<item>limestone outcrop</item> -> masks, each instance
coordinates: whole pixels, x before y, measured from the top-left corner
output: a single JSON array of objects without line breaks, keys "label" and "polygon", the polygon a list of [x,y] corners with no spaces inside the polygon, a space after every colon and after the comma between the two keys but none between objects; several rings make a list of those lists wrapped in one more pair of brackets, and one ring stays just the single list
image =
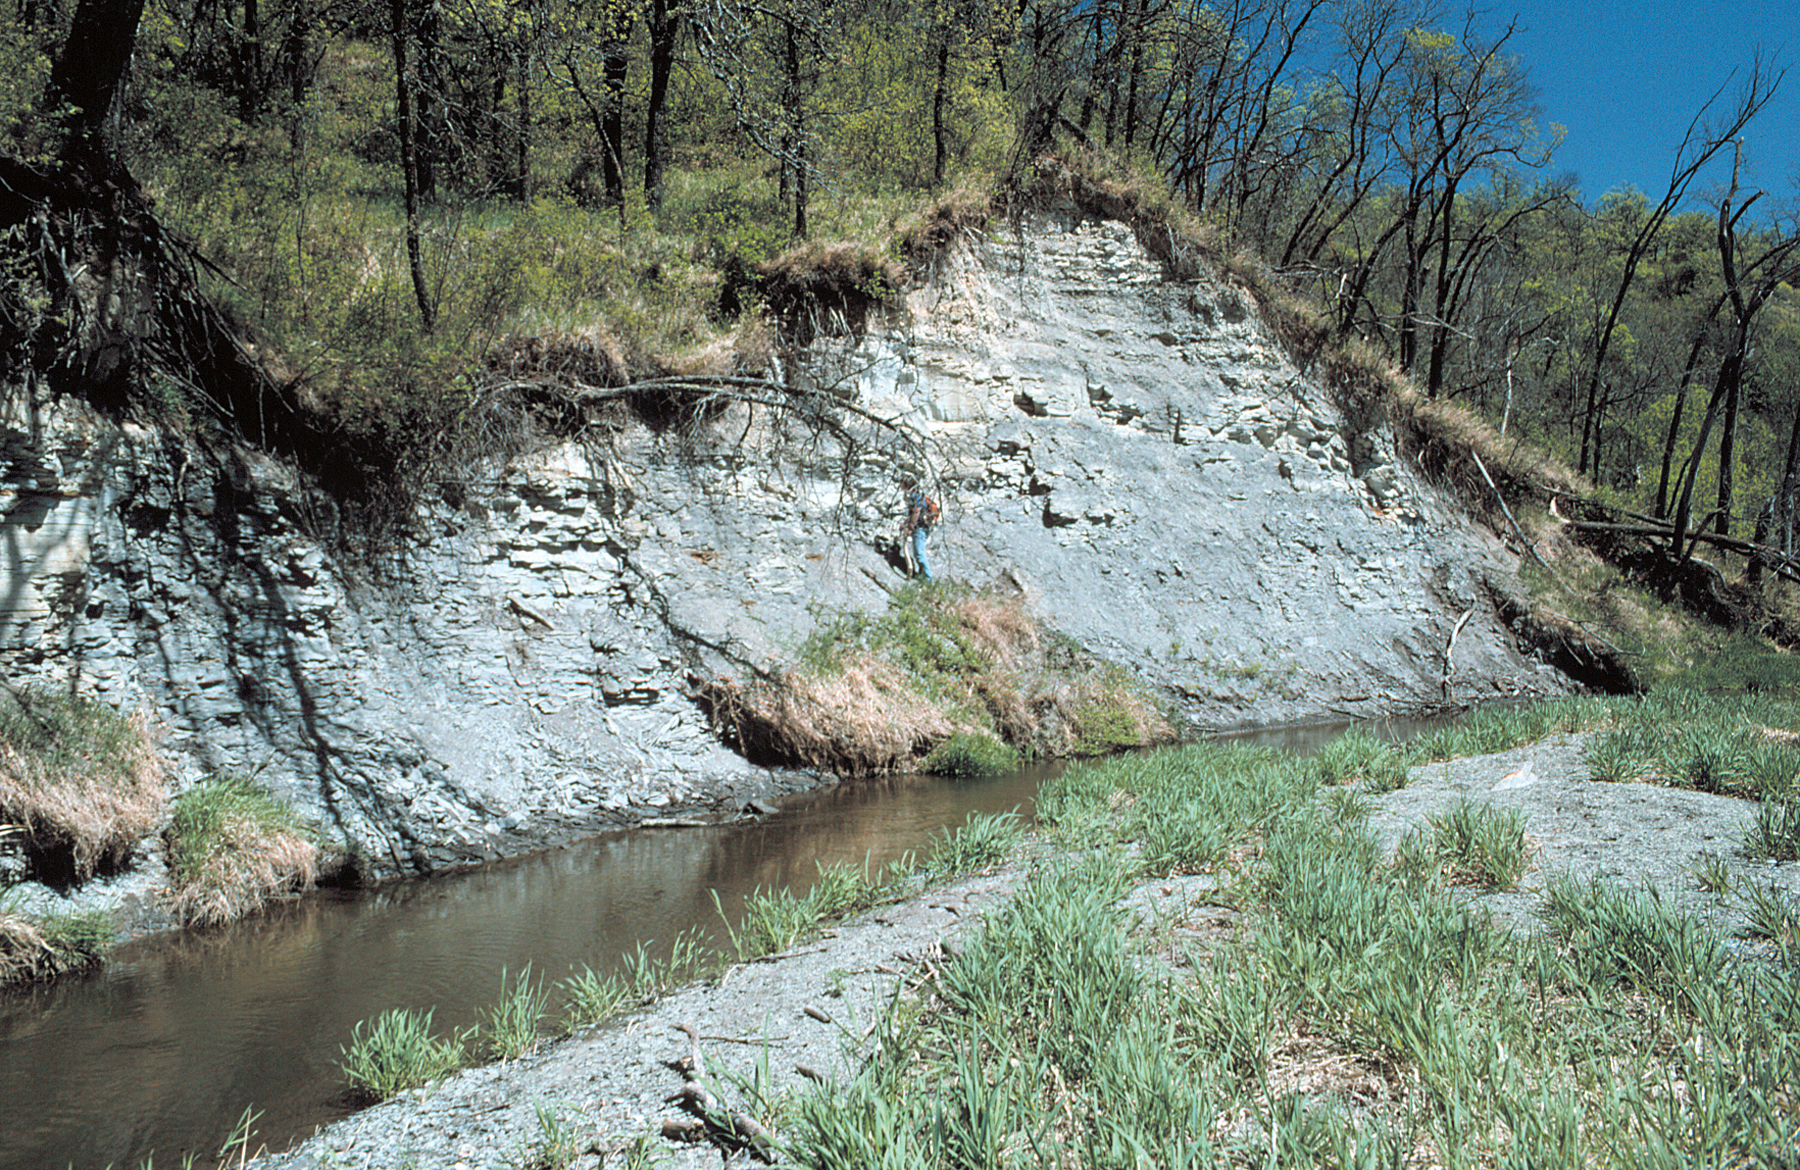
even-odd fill
[{"label": "limestone outcrop", "polygon": [[[15,685],[33,680],[155,710],[188,773],[251,772],[337,835],[368,873],[387,874],[480,860],[606,825],[702,813],[725,816],[781,788],[819,781],[755,767],[724,748],[692,694],[701,679],[778,666],[823,613],[882,606],[899,576],[897,472],[912,458],[880,445],[849,451],[778,413],[739,406],[697,427],[627,426],[505,465],[476,467],[423,508],[405,551],[375,572],[340,562],[319,546],[288,471],[251,453],[210,454],[182,439],[15,393],[0,430],[0,667]],[[1394,457],[1391,436],[1355,428],[1270,336],[1249,293],[1223,278],[1170,283],[1125,228],[1066,215],[953,248],[892,328],[819,349],[793,372],[911,435],[946,506],[933,554],[942,576],[1020,592],[1045,623],[1153,687],[1192,730],[1380,713],[1567,689],[1567,679],[1523,655],[1491,600],[1513,570],[1509,554]]]}]

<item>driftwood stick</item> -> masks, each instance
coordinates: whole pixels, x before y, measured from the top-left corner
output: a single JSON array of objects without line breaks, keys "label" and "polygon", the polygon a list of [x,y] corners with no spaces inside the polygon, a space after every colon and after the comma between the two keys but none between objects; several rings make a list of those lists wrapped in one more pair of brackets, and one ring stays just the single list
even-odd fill
[{"label": "driftwood stick", "polygon": [[681,1072],[686,1082],[678,1092],[665,1098],[665,1103],[677,1105],[690,1118],[664,1120],[662,1131],[665,1139],[691,1142],[706,1138],[721,1149],[728,1158],[733,1154],[747,1151],[753,1160],[770,1164],[774,1159],[776,1140],[774,1133],[746,1111],[725,1108],[704,1083],[705,1068],[698,1029],[691,1022],[675,1026],[689,1038],[689,1052],[684,1058],[670,1063]]},{"label": "driftwood stick", "polygon": [[1445,701],[1450,701],[1452,697],[1453,654],[1456,642],[1462,630],[1472,616],[1475,608],[1471,607],[1457,619],[1448,640],[1444,654],[1444,670],[1442,685]]},{"label": "driftwood stick", "polygon": [[1532,558],[1543,568],[1554,575],[1554,572],[1538,553],[1533,543],[1529,540],[1478,454],[1471,449],[1470,455],[1491,491],[1516,535]]}]

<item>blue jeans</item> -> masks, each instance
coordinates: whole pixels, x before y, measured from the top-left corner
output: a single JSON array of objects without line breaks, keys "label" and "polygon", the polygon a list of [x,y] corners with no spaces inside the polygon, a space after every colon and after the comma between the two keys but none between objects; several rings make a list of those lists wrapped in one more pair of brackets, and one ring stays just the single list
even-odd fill
[{"label": "blue jeans", "polygon": [[929,529],[922,525],[914,528],[911,534],[911,543],[914,560],[918,567],[919,574],[927,580],[934,580],[927,556],[926,551]]}]

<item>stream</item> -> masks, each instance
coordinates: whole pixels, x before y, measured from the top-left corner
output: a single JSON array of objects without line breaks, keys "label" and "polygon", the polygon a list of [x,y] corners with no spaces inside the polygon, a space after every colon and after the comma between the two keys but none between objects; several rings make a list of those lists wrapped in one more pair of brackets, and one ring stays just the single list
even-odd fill
[{"label": "stream", "polygon": [[[625,831],[473,871],[361,890],[323,890],[222,930],[157,936],[127,944],[94,974],[0,993],[0,1170],[141,1170],[144,1162],[178,1168],[189,1153],[206,1168],[249,1109],[254,1110],[255,1146],[277,1150],[353,1110],[337,1062],[357,1023],[393,1008],[432,1009],[438,1032],[475,1026],[499,998],[505,974],[529,968],[549,986],[587,965],[602,973],[618,970],[635,950],[665,951],[679,931],[697,928],[722,938],[721,909],[735,923],[746,897],[757,890],[809,888],[820,864],[882,864],[925,850],[933,834],[976,813],[1031,812],[1035,792],[1054,765],[973,784],[912,776],[843,784],[791,802],[774,816],[727,826]],[[1306,751],[1344,730],[1342,725],[1258,732],[1249,742]],[[1374,730],[1396,738],[1417,728],[1388,724]],[[561,1010],[553,996],[547,1032]]]}]

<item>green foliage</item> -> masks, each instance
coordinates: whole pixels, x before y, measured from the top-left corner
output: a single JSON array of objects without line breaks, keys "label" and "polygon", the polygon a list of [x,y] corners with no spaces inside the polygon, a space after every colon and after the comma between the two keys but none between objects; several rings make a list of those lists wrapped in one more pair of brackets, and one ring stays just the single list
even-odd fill
[{"label": "green foliage", "polygon": [[1763,801],[1758,807],[1756,821],[1747,833],[1744,843],[1744,851],[1748,856],[1776,861],[1800,861],[1800,799],[1781,798]]},{"label": "green foliage", "polygon": [[1142,697],[1131,686],[1122,672],[1109,672],[1109,676],[1076,707],[1070,717],[1074,732],[1073,754],[1081,756],[1099,756],[1143,745]]},{"label": "green foliage", "polygon": [[78,768],[124,778],[129,775],[142,735],[126,715],[99,701],[41,689],[6,689],[0,696],[0,746],[33,759],[46,771]]},{"label": "green foliage", "polygon": [[0,892],[0,985],[49,979],[100,964],[118,932],[111,914],[101,909],[30,916],[17,910],[14,898]]},{"label": "green foliage", "polygon": [[1565,945],[1573,977],[1583,984],[1648,991],[1689,1008],[1710,988],[1726,984],[1728,955],[1718,937],[1667,907],[1654,889],[1628,890],[1593,878],[1585,884],[1560,874],[1547,887],[1539,911],[1552,931]]},{"label": "green foliage", "polygon": [[218,924],[247,914],[284,890],[312,881],[319,851],[315,832],[289,807],[245,776],[211,777],[183,793],[175,800],[165,838],[175,910],[190,924]]},{"label": "green foliage", "polygon": [[1800,903],[1772,883],[1746,882],[1742,898],[1746,921],[1745,933],[1752,938],[1775,942],[1785,958],[1800,939]]},{"label": "green foliage", "polygon": [[1373,792],[1388,792],[1404,787],[1407,781],[1406,763],[1393,746],[1378,739],[1364,728],[1352,728],[1309,757],[1309,764],[1322,785],[1358,784]]},{"label": "green foliage", "polygon": [[933,880],[986,871],[1005,862],[1024,841],[1024,828],[1016,811],[997,814],[970,813],[961,826],[934,834],[922,871]]},{"label": "green foliage", "polygon": [[1096,665],[1081,649],[1045,631],[1019,598],[952,582],[916,582],[894,592],[884,613],[817,611],[811,631],[795,650],[798,666],[773,684],[734,690],[719,701],[736,721],[740,742],[769,743],[771,752],[798,762],[848,772],[908,769],[920,766],[919,745],[939,748],[924,768],[938,771],[1007,768],[1008,751],[1019,757],[1096,754],[1162,741],[1172,732],[1144,689],[1123,672]]},{"label": "green foliage", "polygon": [[666,955],[660,954],[643,942],[624,958],[625,979],[630,999],[638,1003],[650,1003],[678,987],[700,977],[714,961],[699,928],[693,928],[676,935]]},{"label": "green foliage", "polygon": [[607,1021],[625,1008],[630,1001],[631,989],[623,977],[615,974],[601,975],[585,965],[582,970],[564,978],[559,985],[565,1005],[564,1026],[571,1031]]},{"label": "green foliage", "polygon": [[1775,649],[1761,640],[1741,637],[1730,640],[1720,650],[1673,676],[1666,685],[1714,694],[1758,694],[1787,699],[1800,699],[1800,654]]},{"label": "green foliage", "polygon": [[1269,751],[1196,744],[1073,766],[1046,782],[1038,794],[1037,819],[1071,844],[1086,846],[1103,840],[1140,842],[1144,871],[1159,874],[1195,872],[1211,868],[1271,824],[1309,809],[1319,785],[1316,774],[1299,758]]},{"label": "green foliage", "polygon": [[[1039,814],[1083,844],[1085,858],[1038,871],[937,974],[938,1000],[926,1010],[900,999],[879,1022],[870,1058],[853,1076],[812,1089],[797,1103],[787,1132],[797,1162],[814,1165],[1034,1165],[1078,1155],[1085,1166],[1403,1165],[1423,1148],[1447,1165],[1677,1165],[1738,1160],[1778,1165],[1791,1147],[1793,1117],[1785,1088],[1800,1069],[1800,988],[1782,972],[1734,960],[1715,936],[1646,893],[1561,877],[1542,901],[1551,939],[1518,937],[1495,925],[1478,899],[1386,862],[1343,787],[1321,789],[1310,765],[1266,752],[1182,749],[1073,767],[1047,793]],[[1182,899],[1161,879],[1125,899],[1153,810],[1207,789],[1225,789],[1211,816],[1224,835],[1250,841],[1237,882]],[[1446,856],[1481,855],[1490,829],[1506,854],[1521,838],[1512,818],[1468,810],[1444,819]],[[1759,937],[1791,937],[1793,907],[1774,897],[1754,916]],[[1217,909],[1229,905],[1240,920],[1230,939],[1210,939],[1201,926]],[[1169,900],[1145,922],[1124,909],[1146,892]],[[1380,1071],[1374,1079],[1341,1080],[1326,1069]],[[1375,1086],[1407,1084],[1405,1104]]]},{"label": "green foliage", "polygon": [[1513,890],[1527,867],[1532,853],[1526,841],[1523,814],[1517,810],[1502,811],[1486,804],[1477,804],[1464,800],[1445,813],[1429,815],[1425,832],[1410,834],[1400,845],[1399,861],[1403,868],[1440,875],[1453,884],[1474,885],[1487,890]]},{"label": "green foliage", "polygon": [[406,1090],[426,1085],[460,1068],[465,1062],[466,1047],[473,1031],[438,1038],[432,1034],[432,1010],[392,1009],[371,1021],[361,1021],[354,1027],[351,1042],[341,1048],[340,1067],[350,1088],[376,1101],[385,1100]]},{"label": "green foliage", "polygon": [[739,963],[788,950],[814,934],[824,925],[870,908],[883,896],[884,882],[890,875],[871,877],[863,868],[844,865],[820,866],[813,887],[803,896],[787,890],[753,892],[746,901],[742,921],[736,928],[727,923],[733,950]]},{"label": "green foliage", "polygon": [[[534,1141],[515,1150],[503,1164],[511,1170],[570,1170],[585,1151],[586,1144],[564,1111],[570,1107],[537,1099],[533,1103],[538,1125],[538,1134]],[[584,1117],[580,1110],[572,1110],[577,1117]]]},{"label": "green foliage", "polygon": [[549,993],[540,980],[534,980],[529,964],[510,980],[503,970],[501,998],[487,1013],[487,1051],[492,1058],[503,1061],[515,1059],[530,1052],[537,1042],[540,1024],[548,1002]]},{"label": "green foliage", "polygon": [[1423,763],[1505,751],[1557,734],[1569,734],[1597,726],[1608,717],[1610,709],[1604,701],[1587,698],[1568,698],[1536,703],[1480,708],[1451,724],[1408,743],[1404,754],[1410,763]]},{"label": "green foliage", "polygon": [[1018,770],[1023,762],[1017,750],[991,736],[960,733],[951,736],[932,749],[920,764],[920,771],[930,774],[976,779],[1005,775]]}]

